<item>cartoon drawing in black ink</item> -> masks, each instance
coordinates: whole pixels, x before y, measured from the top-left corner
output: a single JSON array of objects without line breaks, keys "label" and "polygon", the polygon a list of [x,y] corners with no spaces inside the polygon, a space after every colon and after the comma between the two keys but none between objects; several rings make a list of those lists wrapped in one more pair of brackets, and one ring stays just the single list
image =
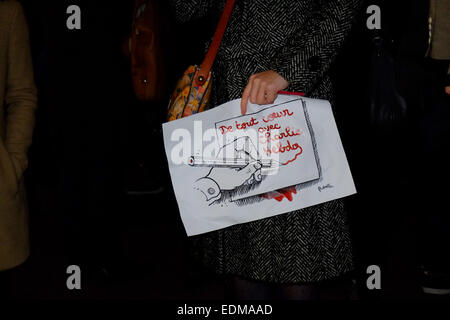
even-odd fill
[{"label": "cartoon drawing in black ink", "polygon": [[[188,164],[194,167],[211,167],[209,172],[194,183],[194,189],[198,190],[202,195],[202,199],[207,201],[208,205],[226,203],[230,201],[240,206],[243,206],[273,198],[278,199],[272,194],[278,194],[278,191],[274,191],[260,195],[254,195],[247,197],[241,197],[257,187],[265,178],[269,174],[283,165],[287,165],[290,161],[282,163],[273,159],[261,159],[256,148],[249,136],[244,136],[234,140],[223,147],[220,151],[216,158],[208,159],[201,157],[193,156],[189,159]],[[318,178],[313,180],[304,182],[294,186],[287,188],[291,194],[316,184],[322,181],[322,170],[318,153],[314,132],[312,128],[307,110],[306,103],[303,99],[295,99],[286,103],[293,102],[299,100],[301,101],[302,110],[304,113],[318,172]],[[279,106],[275,105],[256,112],[255,114],[271,108]],[[222,123],[231,119],[221,120]],[[288,195],[288,200],[293,201]]]},{"label": "cartoon drawing in black ink", "polygon": [[[254,144],[248,136],[244,136],[236,139],[222,147],[216,158],[212,159],[205,159],[201,157],[193,156],[189,159],[189,166],[206,167],[212,167],[207,175],[197,180],[194,185],[194,189],[198,190],[205,196],[206,200],[209,204],[221,199],[224,192],[247,192],[256,184],[261,182],[264,174],[267,174],[268,170],[278,165],[275,160],[269,159],[261,159]],[[225,157],[230,154],[234,157]]]}]

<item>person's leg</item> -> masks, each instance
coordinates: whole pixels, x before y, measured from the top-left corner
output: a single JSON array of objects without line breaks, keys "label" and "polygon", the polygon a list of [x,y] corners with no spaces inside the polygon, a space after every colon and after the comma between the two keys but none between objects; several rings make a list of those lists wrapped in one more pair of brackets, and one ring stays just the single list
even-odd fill
[{"label": "person's leg", "polygon": [[232,276],[232,282],[234,290],[234,297],[238,300],[268,300],[274,298],[274,286],[270,284],[265,282],[245,279],[237,276]]},{"label": "person's leg", "polygon": [[277,298],[285,300],[318,300],[320,295],[319,286],[315,284],[284,284],[282,285],[278,285],[277,292]]},{"label": "person's leg", "polygon": [[427,80],[428,87],[426,91],[426,109],[420,123],[419,129],[422,146],[420,154],[421,166],[418,177],[419,194],[417,207],[419,220],[418,241],[419,247],[418,251],[423,280],[422,286],[425,292],[430,289],[438,289],[442,292],[450,293],[450,262],[447,253],[450,246],[450,220],[446,209],[447,205],[448,189],[447,185],[450,178],[450,172],[448,165],[450,158],[448,151],[450,147],[450,99],[443,91],[445,74],[439,71],[448,69],[442,67],[439,62],[429,60],[427,67]]},{"label": "person's leg", "polygon": [[6,270],[8,271],[4,271],[0,272],[0,300],[2,300],[7,299],[12,297],[12,271],[10,270]]}]

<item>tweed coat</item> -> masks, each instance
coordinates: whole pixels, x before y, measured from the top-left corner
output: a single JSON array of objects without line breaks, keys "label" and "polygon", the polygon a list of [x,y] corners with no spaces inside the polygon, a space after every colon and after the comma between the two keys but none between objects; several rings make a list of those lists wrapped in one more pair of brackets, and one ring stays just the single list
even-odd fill
[{"label": "tweed coat", "polygon": [[14,267],[22,263],[29,256],[28,229],[28,216],[23,178],[23,173],[27,165],[27,149],[31,143],[34,121],[34,112],[36,105],[36,90],[34,84],[33,72],[27,26],[22,8],[18,2],[9,0],[0,2],[0,271]]},{"label": "tweed coat", "polygon": [[[213,85],[212,100],[214,105],[241,97],[243,90],[252,74],[270,70],[276,71],[290,83],[287,90],[301,92],[310,97],[332,99],[332,85],[328,71],[352,24],[353,19],[359,7],[359,0],[237,0],[213,67]],[[261,220],[237,225],[218,231],[192,237],[194,253],[197,258],[220,274],[233,274],[256,280],[261,280],[276,283],[302,283],[319,281],[339,276],[351,270],[353,266],[350,237],[343,202],[339,200]],[[220,17],[225,1],[209,0],[172,0],[178,21],[182,22],[208,15]]]}]

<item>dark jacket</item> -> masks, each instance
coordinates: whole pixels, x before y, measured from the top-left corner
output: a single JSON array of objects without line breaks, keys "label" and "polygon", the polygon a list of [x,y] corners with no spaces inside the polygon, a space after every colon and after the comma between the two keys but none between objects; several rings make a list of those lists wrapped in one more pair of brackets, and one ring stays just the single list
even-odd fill
[{"label": "dark jacket", "polygon": [[[296,1],[248,0],[237,0],[213,68],[213,104],[218,104],[241,97],[243,90],[252,74],[274,69],[290,83],[287,90],[303,92],[309,97],[332,98],[332,86],[328,72],[338,51],[351,28],[353,19],[358,7],[359,0],[300,0]],[[294,282],[317,281],[334,277],[349,271],[352,267],[351,247],[342,201],[332,201],[324,204],[258,221],[237,225],[193,238],[195,251],[201,260],[219,273],[231,273],[255,279],[281,283]],[[226,1],[202,0],[172,0],[178,20],[182,22],[208,15],[215,15],[217,22]]]}]

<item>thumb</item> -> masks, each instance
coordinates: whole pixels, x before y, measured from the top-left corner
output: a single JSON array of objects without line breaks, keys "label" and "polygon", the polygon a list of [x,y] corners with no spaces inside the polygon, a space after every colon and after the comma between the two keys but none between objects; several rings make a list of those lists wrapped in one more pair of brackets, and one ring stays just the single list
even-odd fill
[{"label": "thumb", "polygon": [[249,99],[252,86],[251,82],[249,82],[243,92],[242,98],[241,101],[241,114],[244,115],[246,114],[247,110],[248,101]]}]

